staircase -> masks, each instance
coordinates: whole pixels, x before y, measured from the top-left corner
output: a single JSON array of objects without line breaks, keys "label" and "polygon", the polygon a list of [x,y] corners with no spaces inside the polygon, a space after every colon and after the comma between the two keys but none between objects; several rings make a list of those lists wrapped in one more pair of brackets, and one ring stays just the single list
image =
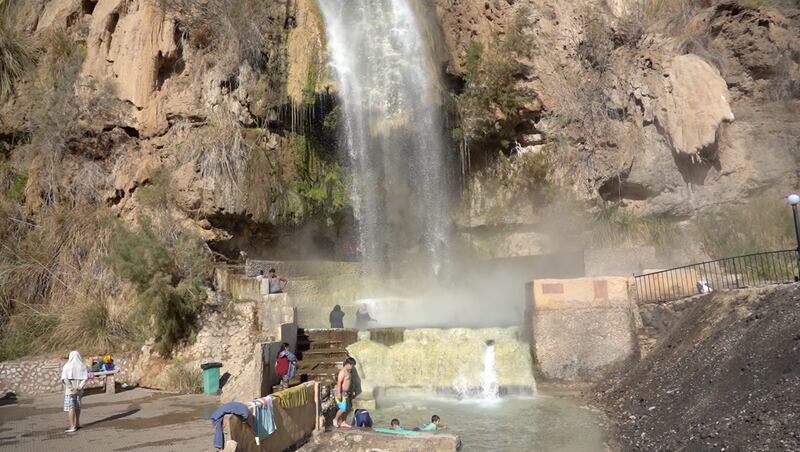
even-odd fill
[{"label": "staircase", "polygon": [[299,328],[296,351],[298,359],[298,368],[294,378],[290,383],[290,387],[302,382],[314,380],[322,384],[331,386],[335,383],[337,374],[344,360],[349,356],[346,347],[358,341],[358,331],[351,329],[307,329]]}]

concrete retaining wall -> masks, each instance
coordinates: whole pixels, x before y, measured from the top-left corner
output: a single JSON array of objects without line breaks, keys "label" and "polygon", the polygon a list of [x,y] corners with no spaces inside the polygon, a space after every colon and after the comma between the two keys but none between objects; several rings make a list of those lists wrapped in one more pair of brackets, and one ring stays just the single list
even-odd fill
[{"label": "concrete retaining wall", "polygon": [[303,406],[291,408],[284,408],[279,403],[273,404],[273,414],[276,427],[276,431],[266,438],[261,438],[260,445],[256,445],[254,431],[251,425],[236,416],[231,416],[230,421],[231,439],[237,442],[236,452],[276,451],[291,450],[295,446],[309,438],[316,428],[319,411],[317,405],[319,398],[315,391],[317,387],[313,382],[307,385],[307,403]]},{"label": "concrete retaining wall", "polygon": [[528,285],[530,307],[531,343],[539,378],[563,380],[590,379],[609,366],[631,357],[635,352],[635,337],[629,292],[629,279],[618,277],[600,277],[562,280],[538,280]]}]

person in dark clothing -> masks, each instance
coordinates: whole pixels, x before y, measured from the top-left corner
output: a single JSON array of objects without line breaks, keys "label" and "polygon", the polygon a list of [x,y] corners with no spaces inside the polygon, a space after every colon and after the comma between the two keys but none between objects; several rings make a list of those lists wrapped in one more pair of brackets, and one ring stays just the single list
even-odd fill
[{"label": "person in dark clothing", "polygon": [[330,326],[332,329],[339,328],[339,329],[344,328],[343,322],[343,318],[345,314],[342,310],[340,305],[336,305],[331,312],[329,316]]}]

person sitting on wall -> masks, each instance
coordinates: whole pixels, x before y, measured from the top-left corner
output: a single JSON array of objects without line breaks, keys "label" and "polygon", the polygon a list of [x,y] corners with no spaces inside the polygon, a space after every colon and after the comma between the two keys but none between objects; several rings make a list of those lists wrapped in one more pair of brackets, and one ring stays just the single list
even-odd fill
[{"label": "person sitting on wall", "polygon": [[343,329],[344,327],[343,322],[343,318],[345,314],[342,310],[340,305],[336,305],[331,312],[329,316],[330,326],[331,329]]},{"label": "person sitting on wall", "polygon": [[274,268],[270,268],[268,272],[267,283],[268,281],[268,294],[278,294],[282,293],[285,288],[288,281],[286,277],[276,274],[276,270]]}]

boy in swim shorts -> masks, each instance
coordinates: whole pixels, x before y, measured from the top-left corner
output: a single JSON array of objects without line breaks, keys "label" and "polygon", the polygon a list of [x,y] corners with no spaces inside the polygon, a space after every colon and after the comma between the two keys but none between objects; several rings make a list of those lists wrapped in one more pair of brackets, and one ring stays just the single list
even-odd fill
[{"label": "boy in swim shorts", "polygon": [[334,389],[334,395],[337,407],[337,412],[333,420],[333,427],[351,428],[347,421],[347,416],[352,407],[352,397],[350,391],[352,379],[352,371],[356,364],[356,360],[349,356],[343,363],[343,367],[338,373],[336,385]]}]

